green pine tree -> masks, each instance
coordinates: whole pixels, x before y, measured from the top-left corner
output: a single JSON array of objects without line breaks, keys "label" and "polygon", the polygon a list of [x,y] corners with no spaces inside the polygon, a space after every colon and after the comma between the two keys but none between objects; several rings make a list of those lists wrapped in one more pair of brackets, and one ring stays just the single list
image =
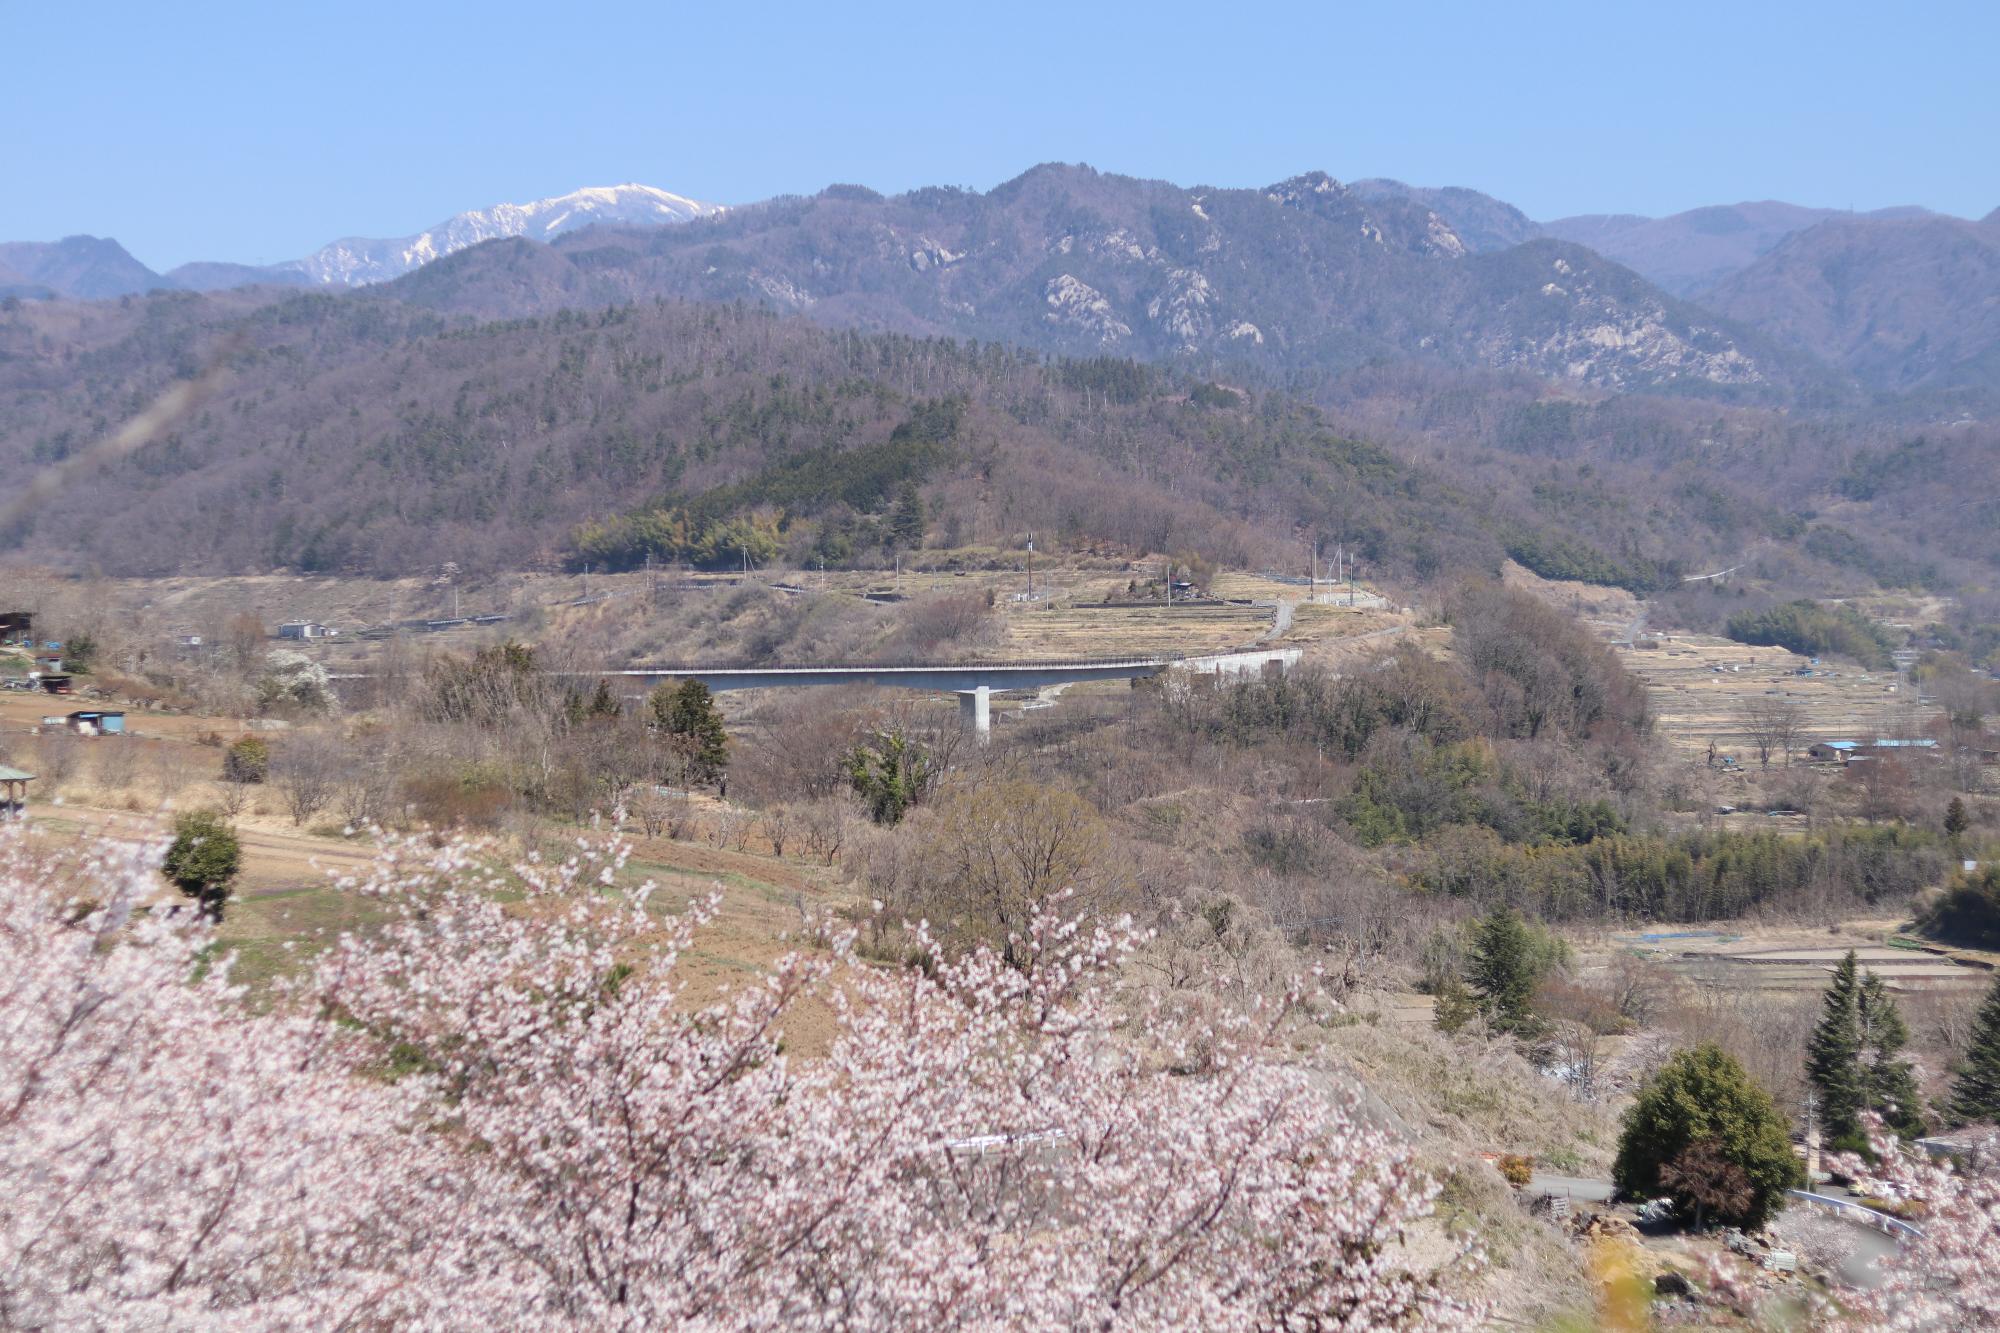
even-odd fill
[{"label": "green pine tree", "polygon": [[690,782],[712,783],[721,777],[728,762],[727,737],[723,720],[707,686],[698,680],[688,679],[677,682],[664,682],[653,691],[649,700],[654,726],[686,751]]},{"label": "green pine tree", "polygon": [[890,514],[889,530],[893,542],[898,548],[911,549],[922,546],[925,531],[926,519],[924,504],[914,480],[905,480],[900,488]]},{"label": "green pine tree", "polygon": [[1500,1030],[1524,1034],[1536,1025],[1530,1002],[1542,971],[1541,950],[1523,918],[1509,906],[1494,907],[1474,928],[1468,978],[1491,1022]]},{"label": "green pine tree", "polygon": [[1960,796],[1952,796],[1943,819],[1943,830],[1955,841],[1970,828],[1971,821],[1968,810]]},{"label": "green pine tree", "polygon": [[1974,1030],[1964,1059],[1958,1067],[1949,1107],[1950,1118],[1957,1124],[2000,1122],[2000,976],[1996,978],[1977,1014]]},{"label": "green pine tree", "polygon": [[587,717],[595,719],[614,719],[620,716],[622,710],[619,702],[606,679],[599,678],[585,711]]},{"label": "green pine tree", "polygon": [[1888,1128],[1904,1139],[1917,1137],[1926,1131],[1921,1097],[1911,1062],[1899,1056],[1909,1039],[1908,1028],[1880,975],[1869,971],[1862,980],[1858,998],[1857,1017],[1865,1058],[1863,1073],[1866,1106],[1880,1116]]},{"label": "green pine tree", "polygon": [[1866,1146],[1859,1118],[1867,1093],[1860,1059],[1862,1047],[1860,1028],[1858,962],[1851,948],[1836,969],[1824,999],[1822,1016],[1808,1043],[1807,1076],[1818,1094],[1825,1139],[1830,1145],[1856,1151]]}]

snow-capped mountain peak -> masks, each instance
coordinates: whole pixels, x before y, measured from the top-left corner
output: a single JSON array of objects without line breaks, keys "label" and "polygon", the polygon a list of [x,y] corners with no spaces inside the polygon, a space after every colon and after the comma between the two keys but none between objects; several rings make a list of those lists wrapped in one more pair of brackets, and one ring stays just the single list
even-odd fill
[{"label": "snow-capped mountain peak", "polygon": [[450,253],[496,238],[522,236],[542,241],[592,225],[650,226],[675,224],[724,211],[724,206],[705,203],[650,186],[631,184],[585,188],[567,194],[522,204],[507,203],[461,213],[415,235],[391,239],[343,238],[303,259],[278,267],[300,273],[318,285],[353,286],[391,280]]}]

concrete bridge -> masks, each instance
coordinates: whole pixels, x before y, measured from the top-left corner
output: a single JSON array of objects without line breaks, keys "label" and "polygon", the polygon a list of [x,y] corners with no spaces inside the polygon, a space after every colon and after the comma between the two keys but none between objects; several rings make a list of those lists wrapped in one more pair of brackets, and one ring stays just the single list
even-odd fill
[{"label": "concrete bridge", "polygon": [[1150,677],[1172,668],[1229,675],[1260,673],[1276,662],[1281,670],[1297,661],[1299,649],[1263,649],[1190,658],[1177,657],[936,665],[839,665],[742,667],[689,664],[654,665],[612,671],[571,673],[580,678],[622,680],[649,687],[665,680],[697,679],[713,691],[863,684],[957,694],[966,728],[983,737],[990,733],[990,700],[995,691],[1039,689],[1051,685]]}]

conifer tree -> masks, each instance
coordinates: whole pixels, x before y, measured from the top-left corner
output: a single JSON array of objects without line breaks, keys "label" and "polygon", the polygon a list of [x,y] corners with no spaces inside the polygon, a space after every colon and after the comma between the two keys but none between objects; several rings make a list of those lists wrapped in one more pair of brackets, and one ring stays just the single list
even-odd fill
[{"label": "conifer tree", "polygon": [[1899,1055],[1909,1039],[1909,1030],[1880,975],[1870,972],[1863,976],[1858,996],[1858,1022],[1865,1058],[1863,1072],[1866,1105],[1894,1132],[1902,1138],[1913,1138],[1926,1131],[1922,1103],[1911,1062]]},{"label": "conifer tree", "polygon": [[1837,967],[1824,998],[1822,1016],[1808,1043],[1807,1077],[1819,1095],[1826,1142],[1846,1150],[1860,1150],[1865,1144],[1859,1117],[1865,1103],[1867,1090],[1860,1059],[1862,1046],[1859,1015],[1859,972],[1856,954],[1850,949]]},{"label": "conifer tree", "polygon": [[889,528],[893,542],[901,548],[915,548],[922,546],[926,523],[925,511],[921,495],[913,480],[904,480],[891,511]]},{"label": "conifer tree", "polygon": [[1946,833],[1955,840],[1969,829],[1971,823],[1968,811],[1961,797],[1953,796],[1948,804],[1943,821],[1943,826]]},{"label": "conifer tree", "polygon": [[1522,1033],[1535,1025],[1530,1002],[1542,969],[1536,944],[1525,922],[1510,906],[1497,906],[1475,926],[1468,977],[1492,1023],[1501,1030]]},{"label": "conifer tree", "polygon": [[1955,1123],[2000,1122],[2000,976],[1996,979],[1979,1011],[1965,1058],[1958,1068],[1949,1108],[1951,1118]]},{"label": "conifer tree", "polygon": [[689,781],[702,783],[718,781],[728,764],[727,736],[723,720],[707,686],[699,680],[687,679],[677,683],[666,682],[655,688],[649,699],[654,726],[685,751]]}]

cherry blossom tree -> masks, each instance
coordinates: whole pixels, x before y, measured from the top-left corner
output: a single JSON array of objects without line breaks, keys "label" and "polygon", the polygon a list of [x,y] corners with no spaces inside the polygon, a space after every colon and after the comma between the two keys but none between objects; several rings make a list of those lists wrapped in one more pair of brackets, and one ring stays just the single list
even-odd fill
[{"label": "cherry blossom tree", "polygon": [[447,1160],[410,1129],[421,1102],[408,1090],[353,1076],[354,1045],[332,1024],[296,1015],[250,1016],[219,965],[200,976],[212,938],[204,915],[186,906],[147,915],[142,905],[170,901],[157,871],[164,848],[98,843],[70,853],[46,849],[17,827],[0,835],[0,1327],[328,1326],[397,1316],[410,1275],[402,1261],[423,1239],[406,1224]]},{"label": "cherry blossom tree", "polygon": [[1861,1190],[1894,1204],[1911,1204],[1922,1234],[1902,1245],[1896,1254],[1880,1261],[1888,1277],[1880,1289],[1868,1295],[1868,1310],[1884,1327],[1915,1329],[1979,1329],[2000,1327],[2000,1271],[1992,1260],[2000,1241],[2000,1138],[1990,1137],[1960,1160],[1936,1159],[1902,1142],[1885,1128],[1878,1115],[1864,1115],[1875,1164],[1851,1156],[1841,1159],[1839,1169],[1853,1174]]},{"label": "cherry blossom tree", "polygon": [[[854,958],[846,934],[815,924],[797,951],[718,1006],[690,1006],[677,968],[718,908],[713,898],[667,913],[647,890],[621,889],[622,849],[582,842],[565,862],[499,867],[491,847],[392,844],[367,874],[344,884],[387,918],[322,953],[301,982],[254,1010],[209,962],[214,940],[194,914],[141,913],[159,894],[147,853],[95,848],[64,864],[6,833],[0,862],[0,1323],[99,1325],[990,1328],[1360,1328],[1461,1326],[1477,1313],[1451,1302],[1398,1241],[1435,1193],[1406,1148],[1367,1126],[1291,1052],[1301,998],[1168,1008],[1129,984],[1120,965],[1141,940],[1128,924],[1034,916],[1009,963],[986,948],[951,959],[919,923],[912,933],[928,965],[879,970]],[[814,1009],[835,1019],[824,1051],[792,1051],[786,1032]]]}]

